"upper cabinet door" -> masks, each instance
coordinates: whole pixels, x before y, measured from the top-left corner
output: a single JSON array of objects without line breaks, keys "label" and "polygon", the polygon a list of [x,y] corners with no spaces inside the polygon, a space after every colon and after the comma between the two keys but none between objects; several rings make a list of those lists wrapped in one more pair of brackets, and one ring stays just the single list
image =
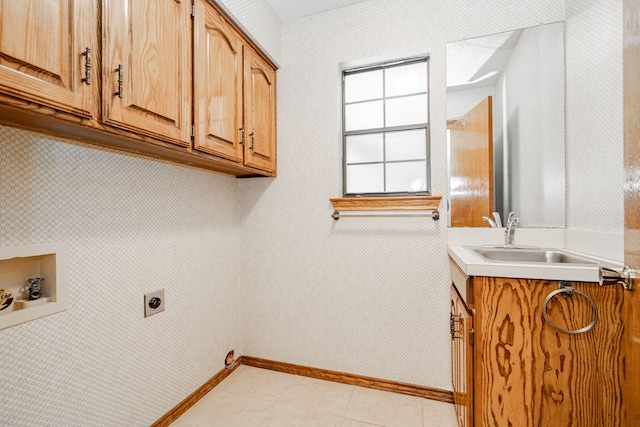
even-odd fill
[{"label": "upper cabinet door", "polygon": [[103,82],[103,120],[108,124],[184,146],[189,146],[191,135],[191,33],[190,24],[191,2],[171,0],[142,1],[138,0],[105,0],[103,27],[104,53]]},{"label": "upper cabinet door", "polygon": [[245,138],[245,165],[271,172],[275,172],[276,158],[275,146],[276,136],[276,87],[275,70],[251,49],[245,46],[244,50],[245,54],[244,90],[245,98],[244,102]]},{"label": "upper cabinet door", "polygon": [[242,162],[243,154],[241,142],[244,129],[242,129],[242,42],[239,36],[205,0],[197,0],[194,28],[194,85],[195,101],[194,105],[195,129],[194,149],[206,152],[238,162]]},{"label": "upper cabinet door", "polygon": [[94,66],[98,63],[97,20],[96,0],[0,0],[0,92],[84,117],[92,117],[95,110],[94,88],[98,88],[98,68]]}]

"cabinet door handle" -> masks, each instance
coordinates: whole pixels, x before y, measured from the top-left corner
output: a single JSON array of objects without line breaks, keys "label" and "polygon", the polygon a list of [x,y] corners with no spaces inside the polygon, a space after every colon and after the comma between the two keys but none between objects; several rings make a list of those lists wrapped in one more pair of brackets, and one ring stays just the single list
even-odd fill
[{"label": "cabinet door handle", "polygon": [[87,85],[90,85],[90,76],[91,66],[90,49],[88,46],[83,53],[81,55],[85,57],[85,77],[80,80]]},{"label": "cabinet door handle", "polygon": [[250,150],[254,151],[254,132],[252,132],[248,135],[251,137],[251,141]]},{"label": "cabinet door handle", "polygon": [[241,140],[240,145],[244,145],[245,141],[245,129],[243,125],[239,130],[241,131]]},{"label": "cabinet door handle", "polygon": [[456,335],[456,333],[460,332],[457,330],[456,324],[461,321],[460,317],[451,313],[450,316],[450,333],[452,337],[452,339],[457,339],[464,338],[460,335]]},{"label": "cabinet door handle", "polygon": [[114,96],[117,96],[122,99],[123,76],[122,69],[122,64],[119,64],[118,68],[114,69],[116,70],[114,71],[118,73],[118,91],[114,92]]}]

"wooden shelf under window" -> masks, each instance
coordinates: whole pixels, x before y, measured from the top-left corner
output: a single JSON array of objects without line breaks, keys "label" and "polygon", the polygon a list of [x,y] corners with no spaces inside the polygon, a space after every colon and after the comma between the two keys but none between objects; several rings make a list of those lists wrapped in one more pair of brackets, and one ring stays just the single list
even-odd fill
[{"label": "wooden shelf under window", "polygon": [[[332,217],[336,220],[341,217],[350,216],[366,217],[373,216],[430,216],[435,220],[439,220],[439,213],[438,209],[442,196],[407,196],[405,197],[368,197],[334,198],[330,199],[334,210]],[[372,211],[376,213],[364,214],[340,214],[344,211]],[[401,213],[391,213],[391,212],[404,211]]]}]

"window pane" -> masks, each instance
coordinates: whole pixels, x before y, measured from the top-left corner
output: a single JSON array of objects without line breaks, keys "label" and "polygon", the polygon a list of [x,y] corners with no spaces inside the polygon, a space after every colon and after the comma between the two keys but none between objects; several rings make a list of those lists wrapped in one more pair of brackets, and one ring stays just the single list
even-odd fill
[{"label": "window pane", "polygon": [[343,82],[344,97],[343,102],[344,121],[343,125],[345,194],[398,193],[426,192],[428,184],[428,121],[428,68],[426,60],[407,64],[379,65],[365,71],[345,72]]},{"label": "window pane", "polygon": [[346,181],[347,183],[347,193],[373,193],[384,192],[384,172],[382,164],[374,164],[372,165],[347,165]]},{"label": "window pane", "polygon": [[360,103],[345,106],[345,131],[368,129],[383,127],[383,105],[382,101],[373,101],[371,102]]},{"label": "window pane", "polygon": [[372,134],[349,136],[346,139],[346,162],[350,164],[353,163],[376,162],[383,161],[383,135],[379,133],[377,134]]},{"label": "window pane", "polygon": [[344,84],[345,92],[345,102],[347,103],[382,98],[382,90],[383,86],[382,82],[383,74],[382,70],[376,70],[374,71],[364,72],[346,75]]},{"label": "window pane", "polygon": [[385,72],[385,94],[387,97],[427,92],[427,76],[426,61],[419,63],[389,68]]},{"label": "window pane", "polygon": [[424,129],[416,130],[396,132],[387,133],[385,137],[385,141],[386,161],[408,160],[426,159],[426,134]]},{"label": "window pane", "polygon": [[426,161],[408,162],[387,164],[386,184],[388,192],[411,192],[426,191],[427,184],[426,181]]},{"label": "window pane", "polygon": [[427,98],[426,94],[418,95],[386,100],[386,126],[396,126],[426,123],[427,121]]}]

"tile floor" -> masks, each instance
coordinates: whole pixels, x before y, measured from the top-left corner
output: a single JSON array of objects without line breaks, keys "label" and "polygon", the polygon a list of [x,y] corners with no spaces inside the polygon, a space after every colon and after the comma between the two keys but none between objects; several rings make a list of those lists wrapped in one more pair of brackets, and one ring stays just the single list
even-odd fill
[{"label": "tile floor", "polygon": [[216,426],[235,427],[431,427],[457,427],[454,405],[426,399],[293,375],[242,365],[171,425],[174,427],[212,427]]}]

